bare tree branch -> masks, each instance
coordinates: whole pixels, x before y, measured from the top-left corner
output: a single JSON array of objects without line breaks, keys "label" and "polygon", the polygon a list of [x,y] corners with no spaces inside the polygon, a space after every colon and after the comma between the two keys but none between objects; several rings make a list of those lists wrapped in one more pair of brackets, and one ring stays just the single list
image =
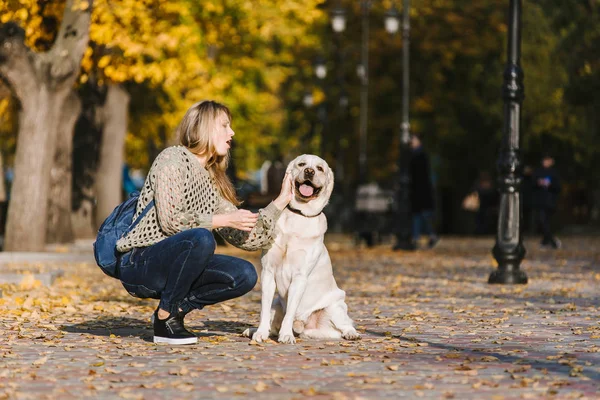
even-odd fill
[{"label": "bare tree branch", "polygon": [[0,26],[0,74],[12,88],[17,96],[22,99],[25,94],[34,86],[37,84],[37,79],[31,59],[35,56],[24,43],[25,36],[25,32],[20,26],[13,22],[9,22]]},{"label": "bare tree branch", "polygon": [[68,81],[69,87],[74,79],[73,75],[78,75],[81,60],[88,45],[91,14],[93,0],[68,0],[64,12],[63,17],[57,37],[52,47],[44,56],[45,61],[49,61],[50,67],[49,73],[51,79],[56,86]]}]

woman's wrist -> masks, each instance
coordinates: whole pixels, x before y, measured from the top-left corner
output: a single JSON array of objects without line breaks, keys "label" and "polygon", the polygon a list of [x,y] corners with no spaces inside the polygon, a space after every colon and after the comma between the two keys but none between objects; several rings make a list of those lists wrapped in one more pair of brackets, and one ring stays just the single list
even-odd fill
[{"label": "woman's wrist", "polygon": [[225,214],[214,214],[212,218],[212,228],[215,229],[225,227],[227,226],[227,215]]}]

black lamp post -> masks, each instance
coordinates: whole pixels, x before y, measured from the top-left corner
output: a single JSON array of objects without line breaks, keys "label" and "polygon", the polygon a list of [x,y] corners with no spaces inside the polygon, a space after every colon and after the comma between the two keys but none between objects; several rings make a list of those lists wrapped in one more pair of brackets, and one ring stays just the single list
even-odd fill
[{"label": "black lamp post", "polygon": [[[368,44],[369,38],[369,11],[373,0],[361,0],[361,23],[362,27],[361,48],[361,63],[357,69],[357,73],[361,81],[360,102],[359,133],[359,166],[358,181],[359,185],[366,183],[367,177],[367,143],[368,121],[369,68],[369,64],[368,60],[369,54]],[[331,23],[333,31],[337,33],[343,32],[346,27],[346,11],[340,6],[339,1],[331,12]],[[387,31],[394,34],[398,29],[399,24],[398,11],[393,7],[386,13],[385,20],[385,26]]]},{"label": "black lamp post", "polygon": [[[340,35],[346,29],[346,11],[338,2],[331,12],[331,27],[335,34],[336,69],[337,73],[336,79],[339,92],[338,110],[339,110],[338,116],[340,124],[345,121],[347,108],[349,103],[348,95],[345,89],[345,82],[343,68],[344,61]],[[344,145],[342,142],[342,129],[338,126],[336,138],[337,145],[336,148],[336,174],[338,179],[343,182],[345,177],[344,162]]]},{"label": "black lamp post", "polygon": [[[369,11],[371,0],[361,0],[361,20],[362,27],[361,50],[361,63],[357,69],[357,74],[361,80],[360,103],[359,130],[359,161],[358,184],[365,184],[367,177],[367,151],[368,105],[368,49],[369,27]],[[346,27],[346,12],[338,3],[331,13],[331,22],[332,28],[336,33],[340,33],[344,31]]]},{"label": "black lamp post", "polygon": [[369,36],[369,9],[372,2],[368,0],[361,0],[361,21],[362,26],[361,49],[361,63],[357,71],[361,81],[360,102],[359,137],[359,168],[358,181],[359,185],[366,183],[367,177],[367,141],[368,119],[368,102],[369,80],[368,44]]},{"label": "black lamp post", "polygon": [[[410,102],[409,96],[410,46],[410,0],[404,0],[403,4],[402,37],[402,69],[403,73],[402,86],[402,119],[399,142],[400,148],[399,173],[398,183],[396,196],[397,202],[397,206],[396,243],[394,247],[395,250],[409,250],[414,248],[412,243],[411,222],[410,185],[411,185],[410,170],[410,159],[411,157],[410,138],[409,106]],[[386,13],[386,30],[390,33],[395,33],[399,27],[398,12],[393,8]]]},{"label": "black lamp post", "polygon": [[[342,135],[344,123],[346,119],[347,111],[349,102],[348,95],[345,89],[342,87],[339,98],[338,107],[339,105],[339,119],[340,125],[338,126],[337,133],[336,170],[336,176],[341,182],[345,182],[345,170],[344,166],[345,156],[345,143],[343,143],[343,139]],[[343,82],[340,83],[343,85]]]},{"label": "black lamp post", "polygon": [[339,199],[337,210],[339,216],[336,220],[337,226],[340,231],[347,224],[352,224],[350,220],[346,220],[344,216],[352,214],[347,212],[353,208],[350,182],[346,178],[345,160],[346,156],[346,150],[348,143],[345,139],[344,136],[348,112],[349,98],[346,88],[345,75],[344,70],[346,49],[342,45],[342,34],[345,30],[346,26],[346,12],[338,1],[330,13],[331,19],[331,27],[334,34],[334,38],[336,81],[336,86],[338,90],[337,115],[337,126],[335,138],[336,144],[334,147],[335,159],[335,168],[336,180],[341,184],[336,184],[334,189],[335,197]]},{"label": "black lamp post", "polygon": [[524,97],[523,74],[520,64],[521,18],[522,0],[510,0],[510,11],[508,19],[509,30],[507,60],[504,76],[503,88],[504,108],[503,139],[497,166],[499,174],[499,189],[501,193],[496,242],[492,252],[498,263],[498,268],[490,275],[488,283],[495,284],[526,284],[528,280],[526,275],[519,267],[526,252],[522,242],[521,227],[521,207],[520,188],[522,180],[519,144],[520,140],[520,127],[521,105]]},{"label": "black lamp post", "polygon": [[312,108],[314,104],[314,98],[312,90],[306,90],[303,95],[302,100],[303,105],[305,106],[306,110],[307,119],[309,123],[309,132],[305,136],[302,141],[302,145],[303,151],[310,152],[309,145],[314,135],[315,125],[314,119],[312,115]]},{"label": "black lamp post", "polygon": [[[324,156],[326,149],[326,136],[328,132],[327,115],[327,98],[318,105],[317,112],[317,117],[320,127],[320,154]],[[313,65],[314,74],[321,83],[321,88],[327,97],[327,87],[324,84],[327,73],[327,69],[326,60],[322,56],[318,56]]]}]

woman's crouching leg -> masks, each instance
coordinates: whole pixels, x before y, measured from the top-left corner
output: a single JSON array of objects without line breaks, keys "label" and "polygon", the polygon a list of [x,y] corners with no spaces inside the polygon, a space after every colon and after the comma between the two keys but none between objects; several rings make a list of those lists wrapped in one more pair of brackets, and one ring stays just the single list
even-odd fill
[{"label": "woman's crouching leg", "polygon": [[190,291],[189,295],[184,300],[180,306],[184,312],[188,312],[194,309],[201,309],[205,306],[214,304],[242,296],[252,290],[256,284],[258,277],[253,264],[245,260],[235,257],[223,255],[213,255],[207,266]]}]

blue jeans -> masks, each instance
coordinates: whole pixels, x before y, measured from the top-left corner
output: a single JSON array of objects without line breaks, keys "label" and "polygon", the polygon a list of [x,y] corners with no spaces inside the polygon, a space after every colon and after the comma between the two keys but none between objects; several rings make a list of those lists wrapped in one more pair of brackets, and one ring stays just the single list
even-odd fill
[{"label": "blue jeans", "polygon": [[412,213],[412,220],[413,225],[412,234],[413,240],[415,243],[419,240],[422,230],[425,235],[427,235],[431,238],[436,236],[433,229],[433,211],[429,210],[423,210],[423,211]]},{"label": "blue jeans", "polygon": [[194,228],[176,234],[148,247],[136,248],[119,256],[119,277],[123,285],[130,294],[135,297],[160,299],[158,307],[172,313],[179,309],[186,313],[194,309],[201,309],[205,306],[241,296],[251,290],[257,282],[257,273],[252,263],[235,257],[214,254],[216,244],[212,234],[208,229]]}]

